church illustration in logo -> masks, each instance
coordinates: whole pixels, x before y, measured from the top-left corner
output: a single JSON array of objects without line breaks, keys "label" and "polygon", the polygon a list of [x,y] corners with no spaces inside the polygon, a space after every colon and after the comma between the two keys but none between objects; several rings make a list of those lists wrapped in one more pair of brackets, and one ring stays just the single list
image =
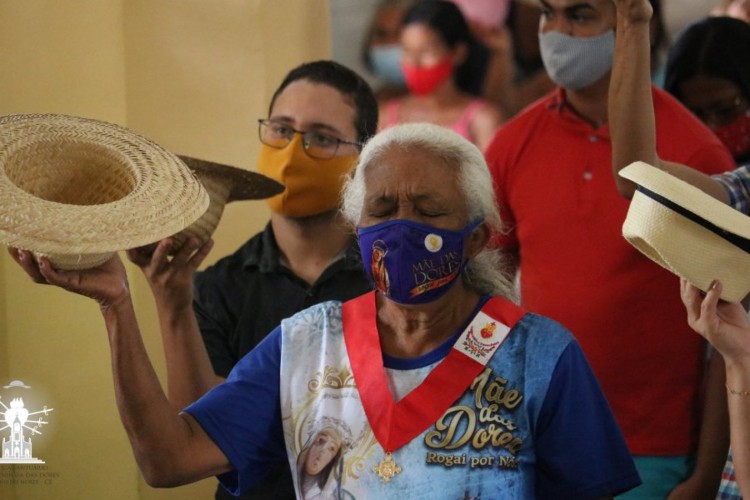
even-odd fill
[{"label": "church illustration in logo", "polygon": [[[23,398],[15,397],[10,402],[10,406],[6,406],[0,398],[0,406],[4,411],[0,425],[6,424],[0,428],[0,432],[9,429],[9,436],[3,436],[1,443],[2,451],[0,458],[0,464],[13,464],[46,463],[42,460],[33,457],[31,437],[25,438],[24,429],[32,436],[41,434],[40,428],[49,423],[43,419],[42,415],[46,416],[53,410],[44,406],[42,410],[31,412],[25,407]],[[13,381],[4,389],[17,387],[30,388],[19,381]],[[39,416],[35,419],[29,419],[35,415]]]}]

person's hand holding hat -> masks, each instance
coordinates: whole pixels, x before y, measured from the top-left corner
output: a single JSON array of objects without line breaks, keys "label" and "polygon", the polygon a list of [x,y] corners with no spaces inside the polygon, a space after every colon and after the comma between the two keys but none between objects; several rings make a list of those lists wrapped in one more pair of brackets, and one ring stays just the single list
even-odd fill
[{"label": "person's hand holding hat", "polygon": [[58,270],[54,268],[48,258],[44,257],[35,258],[32,252],[9,247],[8,252],[16,263],[37,283],[54,285],[69,291],[95,300],[103,312],[114,306],[130,304],[130,290],[126,272],[124,266],[117,253],[108,260],[96,267],[83,270]]},{"label": "person's hand holding hat", "polygon": [[686,307],[689,325],[698,333],[711,343],[723,356],[727,363],[737,361],[750,368],[750,319],[746,310],[740,303],[724,301],[720,299],[723,286],[720,281],[714,281],[705,294],[698,288],[690,284],[686,279],[681,278],[681,298]]},{"label": "person's hand holding hat", "polygon": [[0,115],[0,244],[33,252],[35,256],[46,256],[56,269],[80,269],[93,268],[109,260],[114,252],[148,244],[182,231],[206,214],[210,200],[207,190],[181,159],[137,132],[115,124],[81,117],[53,114]]},{"label": "person's hand holding hat", "polygon": [[203,243],[198,237],[190,236],[176,252],[172,251],[175,245],[174,238],[168,238],[159,242],[151,252],[144,252],[140,249],[127,250],[128,259],[140,268],[150,286],[158,306],[170,311],[191,311],[192,305],[192,280],[195,273],[213,247],[213,240],[209,239]]},{"label": "person's hand holding hat", "polygon": [[[178,154],[179,159],[189,168],[202,184],[209,194],[210,202],[207,210],[200,218],[178,233],[171,236],[168,256],[173,256],[177,254],[190,238],[194,238],[201,244],[208,243],[221,219],[226,204],[236,201],[266,199],[280,193],[285,190],[282,184],[262,174],[245,169],[216,162]],[[129,259],[135,263],[133,257],[151,257],[160,242],[155,242],[137,248],[137,252],[129,252]]]}]

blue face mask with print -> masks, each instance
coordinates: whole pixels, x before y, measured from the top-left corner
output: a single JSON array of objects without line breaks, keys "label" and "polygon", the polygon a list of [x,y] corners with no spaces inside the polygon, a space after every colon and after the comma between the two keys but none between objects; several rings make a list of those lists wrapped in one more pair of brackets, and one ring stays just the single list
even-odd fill
[{"label": "blue face mask with print", "polygon": [[556,31],[550,31],[539,35],[541,55],[544,67],[552,80],[558,85],[566,89],[576,90],[586,88],[601,79],[612,68],[615,43],[614,31],[610,30],[600,35],[586,38],[570,36]]},{"label": "blue face mask with print", "polygon": [[402,50],[399,44],[372,47],[369,52],[369,55],[374,74],[388,84],[396,86],[405,87],[405,78],[401,66]]},{"label": "blue face mask with print", "polygon": [[466,238],[481,222],[472,223],[461,231],[449,231],[410,221],[397,219],[358,229],[359,245],[366,272],[376,289],[394,301],[403,304],[422,304],[432,302],[445,294],[456,281],[465,264],[464,251],[464,243]]}]

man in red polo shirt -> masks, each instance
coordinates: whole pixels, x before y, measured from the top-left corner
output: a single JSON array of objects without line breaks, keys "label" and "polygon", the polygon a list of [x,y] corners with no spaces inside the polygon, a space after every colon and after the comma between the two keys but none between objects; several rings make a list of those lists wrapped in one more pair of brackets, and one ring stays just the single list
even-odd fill
[{"label": "man in red polo shirt", "polygon": [[[727,445],[726,417],[721,405],[711,405],[710,412],[703,413],[703,383],[708,380],[724,394],[721,368],[706,375],[706,343],[690,331],[680,299],[678,279],[643,256],[622,238],[621,229],[629,203],[620,197],[611,176],[611,146],[607,124],[607,98],[614,45],[615,7],[611,0],[541,0],[540,41],[545,68],[560,88],[531,106],[499,130],[486,155],[496,184],[497,196],[508,232],[497,239],[518,262],[523,306],[558,320],[576,335],[590,361],[628,441],[645,485],[630,492],[635,497],[663,498],[670,494],[691,495],[716,494]],[[733,169],[732,157],[706,127],[666,93],[654,88],[659,157],[692,166],[708,174]],[[702,425],[712,419],[721,425]]]}]

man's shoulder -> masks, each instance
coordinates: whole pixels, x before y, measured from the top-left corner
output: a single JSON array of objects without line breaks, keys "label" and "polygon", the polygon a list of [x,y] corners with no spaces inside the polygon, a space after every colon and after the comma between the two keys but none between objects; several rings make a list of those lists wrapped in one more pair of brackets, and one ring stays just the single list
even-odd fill
[{"label": "man's shoulder", "polygon": [[534,141],[540,127],[545,127],[555,122],[554,117],[557,113],[557,101],[558,97],[557,93],[553,92],[531,104],[508,121],[499,127],[486,153],[486,157],[490,166],[504,158],[512,156],[514,151],[521,151],[527,143]]},{"label": "man's shoulder", "polygon": [[553,344],[560,350],[563,350],[570,342],[575,340],[573,335],[568,329],[558,322],[548,317],[540,315],[535,313],[527,312],[516,325],[520,332],[523,332],[527,343],[532,346],[548,348]]},{"label": "man's shoulder", "polygon": [[[480,311],[490,318],[492,325],[496,328],[498,323],[510,328],[510,343],[525,350],[541,350],[559,355],[575,337],[560,323],[548,317],[531,312],[516,304],[506,299],[496,297],[488,301]],[[480,321],[485,320],[480,315]]]},{"label": "man's shoulder", "polygon": [[559,108],[559,102],[560,96],[558,92],[553,92],[544,96],[526,107],[504,124],[498,130],[498,134],[518,134],[545,118],[554,114]]}]

